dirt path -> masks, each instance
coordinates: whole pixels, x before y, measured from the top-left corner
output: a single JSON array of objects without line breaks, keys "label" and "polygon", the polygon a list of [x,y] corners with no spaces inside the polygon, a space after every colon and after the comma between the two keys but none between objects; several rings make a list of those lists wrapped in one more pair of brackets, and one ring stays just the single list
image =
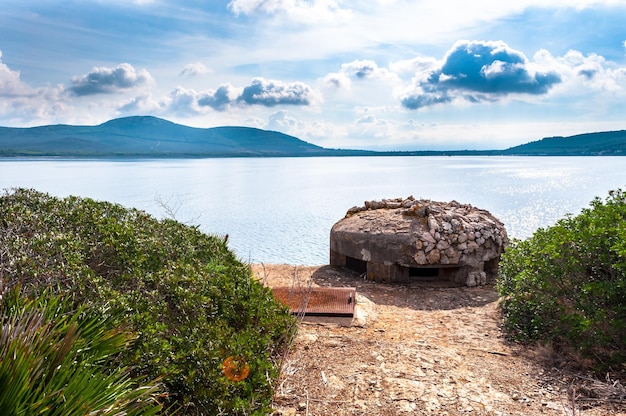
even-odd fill
[{"label": "dirt path", "polygon": [[330,323],[301,323],[292,349],[285,361],[274,399],[275,415],[586,415],[590,416],[625,415],[624,409],[609,403],[594,407],[584,406],[585,402],[570,403],[571,376],[556,370],[543,367],[522,348],[506,343],[499,328],[498,296],[492,287],[454,288],[424,283],[398,284],[391,285],[367,282],[350,272],[336,270],[327,266],[294,268],[288,265],[253,265],[253,272],[269,286],[349,286],[357,288],[357,317],[349,327]]}]

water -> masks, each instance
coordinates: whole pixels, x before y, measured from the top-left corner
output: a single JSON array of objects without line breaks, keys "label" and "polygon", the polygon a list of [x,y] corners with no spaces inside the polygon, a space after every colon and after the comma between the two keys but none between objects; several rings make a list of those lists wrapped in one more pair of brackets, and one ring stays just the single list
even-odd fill
[{"label": "water", "polygon": [[596,195],[604,199],[611,189],[626,188],[625,157],[347,157],[343,158],[257,158],[134,160],[5,159],[0,161],[0,188],[29,187],[58,196],[75,195],[114,202],[144,210],[160,218],[173,214],[178,221],[199,225],[204,232],[229,236],[229,245],[243,261],[308,265],[328,264],[329,229],[353,206],[368,200],[410,196],[442,201],[456,200],[487,210],[504,222],[510,237],[527,238],[538,228],[549,226],[569,213],[578,214]]}]

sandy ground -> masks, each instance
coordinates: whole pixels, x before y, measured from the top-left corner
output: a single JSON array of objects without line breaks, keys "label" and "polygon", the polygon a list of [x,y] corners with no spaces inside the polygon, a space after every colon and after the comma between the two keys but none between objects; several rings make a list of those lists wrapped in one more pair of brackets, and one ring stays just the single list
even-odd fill
[{"label": "sandy ground", "polygon": [[625,397],[614,395],[621,392],[625,383],[611,379],[612,384],[588,379],[545,364],[559,361],[545,353],[506,342],[499,326],[498,297],[493,287],[450,287],[434,282],[417,282],[406,284],[383,284],[364,281],[355,273],[326,266],[314,267],[296,267],[288,265],[253,265],[253,273],[268,286],[316,286],[357,287],[356,318],[350,321],[301,322],[292,348],[284,359],[282,374],[276,387],[274,401],[275,415],[582,415],[593,416],[626,415]]}]

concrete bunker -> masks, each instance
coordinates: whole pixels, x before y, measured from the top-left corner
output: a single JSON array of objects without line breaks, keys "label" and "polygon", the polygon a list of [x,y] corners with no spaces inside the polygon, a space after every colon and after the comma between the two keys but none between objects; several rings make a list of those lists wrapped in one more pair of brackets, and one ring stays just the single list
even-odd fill
[{"label": "concrete bunker", "polygon": [[497,275],[500,256],[508,244],[508,239],[504,225],[487,211],[454,201],[448,202],[439,202],[408,197],[365,202],[365,206],[349,208],[344,218],[332,226],[330,237],[330,265],[347,268],[363,274],[369,280],[384,282],[421,280],[439,280],[474,286],[494,282]]}]

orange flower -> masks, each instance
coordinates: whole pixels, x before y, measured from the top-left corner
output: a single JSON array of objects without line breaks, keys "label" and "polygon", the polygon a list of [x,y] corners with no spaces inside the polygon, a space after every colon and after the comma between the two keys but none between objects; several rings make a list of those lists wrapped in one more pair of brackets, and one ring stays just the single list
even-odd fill
[{"label": "orange flower", "polygon": [[239,356],[228,356],[224,361],[222,367],[222,372],[229,380],[234,381],[241,381],[247,378],[249,374],[250,369],[248,364],[243,357]]}]

